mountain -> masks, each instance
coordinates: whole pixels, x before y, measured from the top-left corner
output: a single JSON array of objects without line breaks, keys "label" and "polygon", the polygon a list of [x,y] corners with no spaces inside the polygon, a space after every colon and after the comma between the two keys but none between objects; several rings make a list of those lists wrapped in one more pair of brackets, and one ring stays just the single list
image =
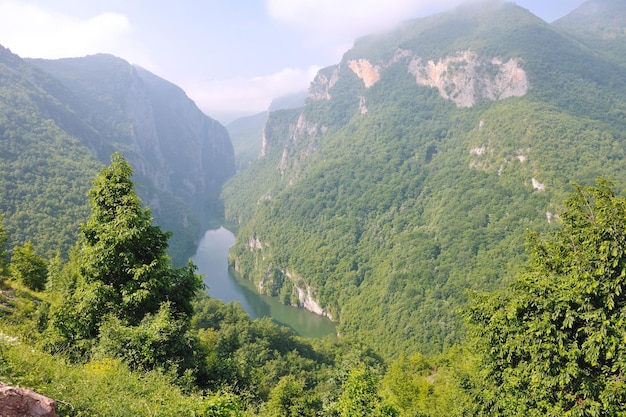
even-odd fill
[{"label": "mountain", "polygon": [[626,3],[618,0],[592,0],[582,4],[581,6],[562,18],[554,22],[555,26],[567,31],[578,38],[582,42],[599,52],[607,55],[622,65],[626,65],[626,47],[624,41],[626,37]]},{"label": "mountain", "polygon": [[623,15],[626,14],[626,3],[619,0],[592,0],[586,2],[570,13],[554,22],[554,25],[575,34],[583,35],[587,37],[594,38],[613,39],[626,37],[626,22]]},{"label": "mountain", "polygon": [[290,109],[299,108],[303,106],[307,97],[307,91],[301,91],[276,98],[271,102],[268,110],[271,111]]},{"label": "mountain", "polygon": [[267,120],[268,111],[272,111],[303,107],[306,96],[306,92],[287,95],[273,100],[268,110],[254,115],[240,118],[233,121],[226,126],[234,147],[238,170],[242,170],[248,167],[251,161],[257,159],[261,150],[263,133],[263,129]]},{"label": "mountain", "polygon": [[245,169],[249,166],[251,162],[257,158],[261,150],[262,136],[263,128],[267,120],[268,112],[264,111],[254,115],[239,118],[231,122],[226,126],[234,148],[237,170],[240,171]]},{"label": "mountain", "polygon": [[545,231],[554,228],[570,183],[591,184],[599,176],[609,177],[618,184],[626,181],[626,71],[614,55],[600,53],[569,32],[547,23],[515,4],[497,1],[471,2],[449,12],[407,22],[391,32],[360,38],[337,65],[320,70],[310,87],[304,108],[269,112],[260,159],[226,184],[223,194],[227,219],[239,223],[237,242],[231,253],[231,265],[262,292],[338,320],[341,335],[362,339],[386,356],[440,351],[464,338],[459,310],[465,306],[467,291],[501,289],[525,260],[524,247],[529,231]]},{"label": "mountain", "polygon": [[[99,166],[108,162],[112,152],[121,151],[134,168],[139,195],[151,208],[156,221],[166,229],[175,232],[171,240],[171,254],[177,263],[185,261],[192,253],[196,240],[211,218],[222,216],[218,198],[221,186],[235,171],[233,150],[226,129],[217,122],[204,115],[180,88],[139,67],[132,66],[122,59],[108,55],[56,60],[22,59],[0,46],[0,64],[2,68],[0,103],[4,109],[0,124],[2,167],[0,179],[3,183],[0,212],[6,213],[5,224],[15,243],[31,239],[41,252],[50,255],[58,251],[65,252],[75,239],[79,224],[87,218],[86,192]],[[63,232],[58,234],[56,227],[61,227]]]}]

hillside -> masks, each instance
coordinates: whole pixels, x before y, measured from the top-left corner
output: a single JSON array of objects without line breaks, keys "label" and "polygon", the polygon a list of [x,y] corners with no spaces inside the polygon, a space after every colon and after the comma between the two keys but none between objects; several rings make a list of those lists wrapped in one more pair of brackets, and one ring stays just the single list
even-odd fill
[{"label": "hillside", "polygon": [[203,114],[180,88],[140,68],[132,66],[123,60],[109,55],[57,60],[23,60],[6,49],[0,48],[2,71],[0,101],[5,109],[0,126],[3,181],[0,212],[6,213],[5,224],[15,244],[31,239],[41,253],[51,256],[58,251],[66,253],[86,215],[86,191],[92,178],[101,164],[107,162],[114,151],[122,151],[133,165],[140,196],[152,208],[156,221],[166,229],[175,232],[171,245],[172,255],[177,263],[183,263],[192,253],[197,239],[212,217],[221,218],[222,211],[218,198],[222,183],[235,173],[233,149],[225,128]]},{"label": "hillside", "polygon": [[254,281],[262,292],[325,314],[339,322],[342,335],[359,337],[389,357],[417,352],[438,352],[464,338],[457,310],[465,305],[467,289],[491,290],[504,287],[525,259],[524,248],[528,231],[547,231],[558,225],[562,202],[572,183],[591,184],[600,175],[624,184],[626,72],[612,55],[598,53],[569,33],[550,25],[514,4],[490,1],[407,23],[392,32],[359,39],[337,65],[321,70],[311,85],[306,105],[300,109],[271,112],[265,128],[261,158],[228,183],[223,192],[227,219],[240,224],[231,264],[245,277]]},{"label": "hillside", "polygon": [[623,16],[626,12],[626,4],[618,0],[590,0],[585,3],[567,15],[554,22],[554,26],[567,30],[572,33],[592,38],[614,39],[626,37],[626,23]]},{"label": "hillside", "polygon": [[597,52],[604,54],[622,65],[626,65],[626,49],[624,41],[626,37],[626,4],[618,0],[595,0],[586,2],[569,14],[554,22],[555,26],[568,32]]},{"label": "hillside", "polygon": [[302,107],[306,96],[306,92],[301,92],[274,99],[270,105],[268,110],[254,115],[240,118],[233,121],[226,126],[234,147],[237,170],[241,170],[246,169],[253,160],[257,159],[261,151],[262,144],[263,130],[267,120],[268,111],[275,111]]},{"label": "hillside", "polygon": [[240,118],[233,121],[226,126],[234,148],[237,170],[240,171],[246,169],[250,164],[254,160],[258,157],[261,149],[261,140],[263,128],[267,120],[268,112],[262,112],[254,115]]}]

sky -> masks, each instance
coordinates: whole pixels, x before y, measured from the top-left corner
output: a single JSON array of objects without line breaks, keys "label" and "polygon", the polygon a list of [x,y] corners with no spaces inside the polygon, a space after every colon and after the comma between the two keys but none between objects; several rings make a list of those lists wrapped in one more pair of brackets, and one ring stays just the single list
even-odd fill
[{"label": "sky", "polygon": [[[337,63],[358,37],[385,30],[402,21],[434,14],[459,5],[462,0],[160,0],[0,0],[0,44],[22,57],[51,59],[82,56],[99,53],[110,53],[142,67],[181,87],[207,115],[225,124],[240,116],[253,114],[266,110],[272,99],[307,89],[319,69]],[[515,2],[549,23],[577,8],[585,0],[515,0]]]}]

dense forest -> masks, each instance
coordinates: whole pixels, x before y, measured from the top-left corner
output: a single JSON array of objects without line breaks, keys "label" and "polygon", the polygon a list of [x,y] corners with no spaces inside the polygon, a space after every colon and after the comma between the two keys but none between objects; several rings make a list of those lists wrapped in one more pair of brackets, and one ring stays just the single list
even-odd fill
[{"label": "dense forest", "polygon": [[[0,378],[8,383],[31,387],[57,400],[59,415],[121,416],[140,415],[253,416],[327,416],[616,415],[626,412],[624,325],[626,262],[626,198],[616,195],[613,184],[601,178],[595,187],[577,187],[567,199],[560,226],[546,235],[529,235],[527,265],[503,291],[473,294],[463,314],[468,332],[464,341],[440,354],[425,356],[418,353],[387,362],[370,348],[347,336],[336,340],[304,340],[267,319],[251,320],[236,303],[226,305],[205,295],[193,263],[175,269],[166,253],[169,234],[152,224],[151,210],[143,207],[134,190],[131,167],[119,152],[97,176],[90,190],[91,216],[80,227],[80,236],[68,261],[39,257],[30,242],[13,249],[10,261],[2,250]],[[0,244],[7,244],[8,233],[0,228]]]},{"label": "dense forest", "polygon": [[[200,113],[179,88],[108,54],[59,61],[23,60],[0,46],[0,382],[29,388],[56,400],[59,416],[626,416],[626,197],[620,189],[626,185],[626,66],[624,60],[624,6],[617,0],[592,0],[551,25],[513,4],[493,1],[478,9],[468,3],[450,12],[408,22],[392,31],[359,39],[337,65],[320,70],[303,105],[299,94],[291,103],[231,126],[240,139],[234,152],[223,127]],[[203,226],[199,213],[233,226],[238,237],[229,257],[231,268],[282,303],[303,307],[302,294],[309,294],[339,326],[337,338],[305,339],[265,318],[252,320],[237,303],[226,304],[209,296],[194,263],[181,261]],[[185,152],[206,145],[188,162]],[[252,141],[263,119],[264,130]]]},{"label": "dense forest", "polygon": [[[232,250],[231,265],[265,292],[290,304],[302,304],[300,294],[309,292],[338,325],[340,334],[356,337],[373,346],[387,359],[420,353],[439,353],[466,337],[459,310],[468,304],[467,290],[497,290],[507,285],[527,256],[523,248],[527,231],[547,232],[554,228],[572,183],[592,185],[598,176],[607,176],[619,184],[625,182],[626,68],[621,64],[597,38],[588,46],[587,40],[547,24],[524,9],[510,3],[490,2],[478,8],[468,4],[454,11],[410,22],[391,32],[359,39],[338,65],[321,70],[312,85],[304,108],[271,112],[264,130],[263,156],[226,184],[223,194],[227,220],[238,224],[237,244]],[[606,2],[618,15],[621,6]]]}]

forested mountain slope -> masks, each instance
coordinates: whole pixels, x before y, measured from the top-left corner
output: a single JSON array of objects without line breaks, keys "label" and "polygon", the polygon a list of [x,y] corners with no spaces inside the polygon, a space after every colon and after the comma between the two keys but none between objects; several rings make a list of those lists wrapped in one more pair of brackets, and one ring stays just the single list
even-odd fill
[{"label": "forested mountain slope", "polygon": [[16,244],[31,239],[41,253],[52,255],[57,251],[64,252],[75,238],[78,224],[86,220],[86,192],[97,169],[115,151],[122,151],[134,167],[141,198],[152,208],[156,221],[166,229],[175,232],[171,243],[172,255],[179,264],[192,254],[196,239],[211,217],[221,217],[221,210],[218,198],[222,183],[235,173],[233,149],[225,128],[202,113],[180,88],[140,68],[132,66],[123,60],[109,55],[57,60],[23,60],[6,49],[0,47],[1,83],[0,102],[4,109],[0,126],[0,150],[2,169],[0,194],[0,212],[6,213],[5,224]]},{"label": "forested mountain slope", "polygon": [[623,38],[626,34],[626,23],[623,17],[626,12],[626,4],[618,0],[590,0],[585,3],[567,15],[554,22],[554,25],[560,28],[566,29],[572,33],[586,36],[592,38],[601,38],[608,39]]},{"label": "forested mountain slope", "polygon": [[589,184],[602,174],[623,185],[626,175],[624,163],[626,115],[626,72],[613,55],[604,54],[513,4],[492,1],[462,6],[453,11],[409,22],[393,32],[359,39],[337,65],[321,70],[311,85],[306,105],[300,109],[271,112],[265,128],[261,158],[228,183],[223,193],[227,218],[240,224],[236,246],[232,252],[232,265],[265,293],[281,297],[285,303],[299,304],[339,321],[341,334],[357,335],[390,357],[403,353],[439,351],[463,337],[457,310],[465,304],[466,289],[500,289],[524,261],[524,244],[528,230],[540,231],[555,227],[564,197],[574,183]]},{"label": "forested mountain slope", "polygon": [[[97,133],[80,118],[70,107],[72,102],[77,103],[76,99],[66,87],[42,71],[26,63],[8,50],[0,47],[0,211],[6,214],[4,224],[9,231],[13,243],[22,243],[30,239],[42,253],[53,256],[59,248],[67,249],[76,239],[78,224],[86,218],[88,211],[86,195],[90,179],[97,173],[98,161],[88,148],[82,145],[76,136],[97,137]],[[69,129],[77,134],[68,133]]]},{"label": "forested mountain slope", "polygon": [[264,126],[266,122],[268,113],[265,111],[254,115],[240,118],[233,121],[226,126],[234,148],[237,168],[238,171],[246,169],[252,161],[258,157],[260,151],[261,135]]},{"label": "forested mountain slope", "polygon": [[622,65],[626,65],[626,17],[626,3],[619,0],[590,0],[569,14],[554,22],[554,25],[567,31],[578,38],[582,42],[599,52],[608,55]]}]

